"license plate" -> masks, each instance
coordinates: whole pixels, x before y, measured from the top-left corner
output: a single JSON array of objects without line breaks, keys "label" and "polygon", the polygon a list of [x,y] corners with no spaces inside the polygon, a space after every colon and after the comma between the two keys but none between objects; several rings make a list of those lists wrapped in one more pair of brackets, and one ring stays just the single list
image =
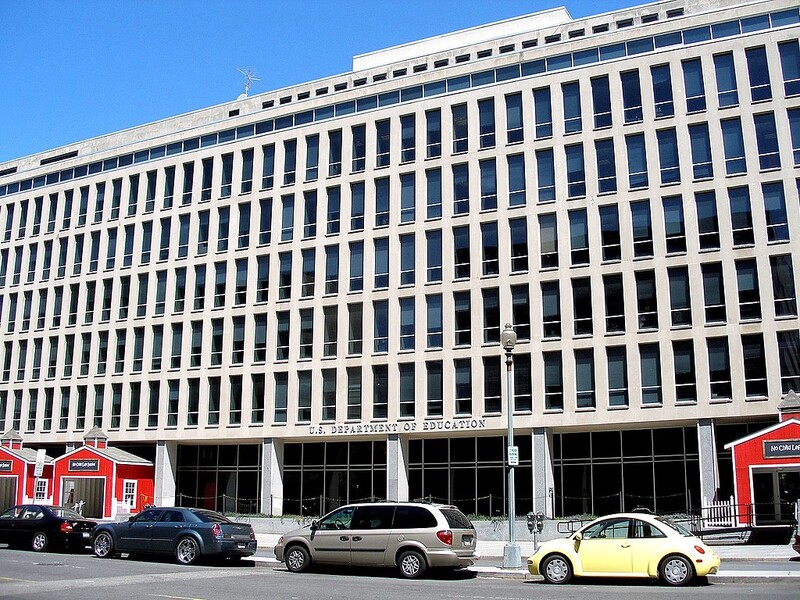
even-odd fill
[{"label": "license plate", "polygon": [[83,532],[82,535],[83,538],[90,538],[90,533],[88,532]]}]

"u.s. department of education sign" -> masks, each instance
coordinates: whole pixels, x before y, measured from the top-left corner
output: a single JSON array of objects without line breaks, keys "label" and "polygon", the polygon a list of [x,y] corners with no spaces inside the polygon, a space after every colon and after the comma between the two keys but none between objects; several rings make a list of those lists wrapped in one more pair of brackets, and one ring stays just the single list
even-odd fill
[{"label": "u.s. department of education sign", "polygon": [[800,458],[800,439],[792,440],[764,440],[763,455],[765,459],[770,458]]},{"label": "u.s. department of education sign", "polygon": [[436,420],[392,422],[370,423],[324,424],[310,425],[308,431],[311,436],[330,435],[384,434],[409,433],[420,431],[430,432],[437,431],[480,430],[486,428],[486,419],[462,419]]}]

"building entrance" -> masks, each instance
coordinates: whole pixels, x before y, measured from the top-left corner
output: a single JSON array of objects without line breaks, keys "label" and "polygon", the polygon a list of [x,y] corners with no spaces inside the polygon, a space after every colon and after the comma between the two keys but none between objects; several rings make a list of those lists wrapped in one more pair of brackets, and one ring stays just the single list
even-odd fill
[{"label": "building entrance", "polygon": [[64,478],[63,483],[62,506],[75,509],[87,518],[102,518],[105,498],[105,480],[101,478],[93,478],[81,477],[79,478]]},{"label": "building entrance", "polygon": [[763,471],[755,471],[753,475],[753,493],[755,520],[756,525],[790,524],[794,521],[796,503],[800,497],[800,468]]},{"label": "building entrance", "polygon": [[11,477],[0,477],[0,512],[16,504],[17,490],[17,476]]}]

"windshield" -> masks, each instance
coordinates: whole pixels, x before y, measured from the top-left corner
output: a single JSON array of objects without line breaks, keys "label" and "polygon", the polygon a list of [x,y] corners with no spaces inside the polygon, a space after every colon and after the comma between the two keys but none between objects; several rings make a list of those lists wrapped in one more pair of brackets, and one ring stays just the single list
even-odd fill
[{"label": "windshield", "polygon": [[682,536],[687,537],[691,537],[695,535],[683,526],[665,517],[656,517],[657,521],[679,532]]},{"label": "windshield", "polygon": [[70,509],[59,507],[51,507],[50,509],[55,516],[68,519],[83,519],[83,516],[76,512]]}]

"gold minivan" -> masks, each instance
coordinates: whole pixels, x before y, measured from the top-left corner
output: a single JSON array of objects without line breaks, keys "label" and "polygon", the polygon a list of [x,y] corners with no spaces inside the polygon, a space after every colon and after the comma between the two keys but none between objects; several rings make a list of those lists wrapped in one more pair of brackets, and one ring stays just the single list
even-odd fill
[{"label": "gold minivan", "polygon": [[383,502],[343,506],[306,526],[283,535],[274,549],[278,561],[284,562],[291,572],[302,572],[314,564],[354,566],[396,567],[405,578],[418,578],[427,568],[463,568],[472,565],[479,557],[476,547],[476,532],[469,518],[454,506],[405,502]]}]

